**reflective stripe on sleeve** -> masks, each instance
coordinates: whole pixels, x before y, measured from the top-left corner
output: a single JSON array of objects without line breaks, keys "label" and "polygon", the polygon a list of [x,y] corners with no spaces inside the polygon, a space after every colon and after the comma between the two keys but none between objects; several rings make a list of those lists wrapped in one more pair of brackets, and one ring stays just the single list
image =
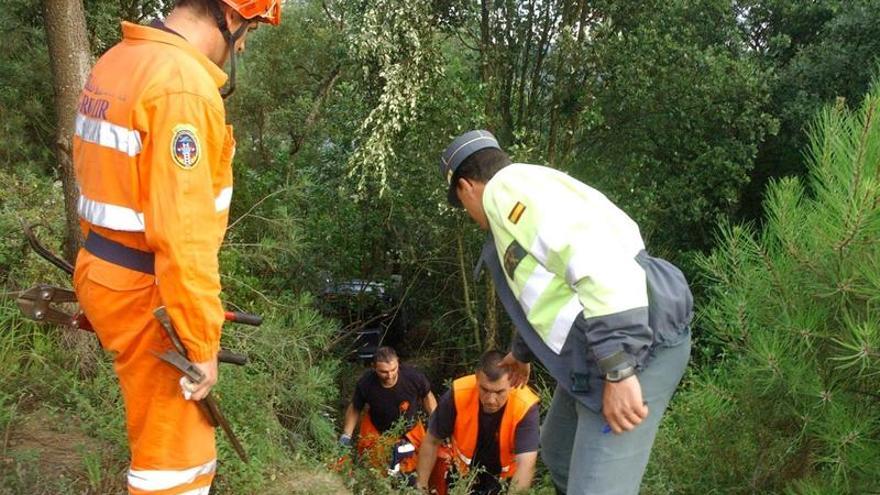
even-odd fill
[{"label": "reflective stripe on sleeve", "polygon": [[84,219],[94,225],[120,231],[137,232],[144,232],[145,230],[143,213],[126,207],[105,203],[90,199],[80,194],[77,207],[78,214]]},{"label": "reflective stripe on sleeve", "polygon": [[[188,469],[182,470],[138,470],[130,469],[128,475],[128,483],[130,487],[141,490],[152,491],[164,490],[194,482],[200,476],[213,473],[216,468],[216,458],[205,464]],[[208,493],[196,490],[191,493]]]},{"label": "reflective stripe on sleeve", "polygon": [[104,147],[114,149],[131,157],[135,156],[140,153],[142,146],[140,132],[105,121],[89,117],[78,113],[75,124],[75,134],[83,140]]},{"label": "reflective stripe on sleeve", "polygon": [[578,296],[575,294],[562,308],[559,312],[551,328],[549,334],[544,338],[546,345],[558,355],[560,353],[567,338],[578,315],[583,311],[583,307],[579,300]]},{"label": "reflective stripe on sleeve", "polygon": [[460,459],[464,464],[469,466],[471,463],[472,459],[466,456],[459,451],[457,451],[457,454]]},{"label": "reflective stripe on sleeve", "polygon": [[215,199],[215,209],[218,213],[223,211],[229,208],[231,201],[233,191],[233,187],[228,187],[223,189],[220,193]]},{"label": "reflective stripe on sleeve", "polygon": [[519,298],[520,302],[524,309],[527,315],[535,303],[541,295],[547,288],[552,281],[555,275],[544,268],[541,264],[536,265],[536,266],[523,287]]}]

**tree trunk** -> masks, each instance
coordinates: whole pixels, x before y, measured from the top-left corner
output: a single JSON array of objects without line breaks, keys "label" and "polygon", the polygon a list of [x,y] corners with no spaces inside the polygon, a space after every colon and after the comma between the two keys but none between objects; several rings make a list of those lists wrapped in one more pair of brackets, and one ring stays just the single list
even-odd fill
[{"label": "tree trunk", "polygon": [[520,63],[520,72],[518,76],[517,98],[517,113],[514,125],[517,128],[524,127],[523,117],[526,109],[525,92],[527,80],[528,69],[530,61],[533,36],[534,31],[535,5],[536,0],[529,1],[529,11],[525,27],[526,37],[522,51],[522,57]]},{"label": "tree trunk", "polygon": [[487,281],[486,286],[486,310],[485,325],[486,329],[485,350],[497,349],[499,344],[498,339],[498,324],[496,298],[495,284],[491,277],[486,277]]},{"label": "tree trunk", "polygon": [[536,52],[536,61],[532,71],[528,94],[528,108],[525,119],[528,119],[536,115],[538,111],[538,105],[543,86],[540,82],[544,61],[549,49],[550,43],[554,35],[554,26],[557,18],[557,14],[553,8],[545,8],[544,15],[542,19],[542,26]]},{"label": "tree trunk", "polygon": [[489,130],[498,132],[494,129],[494,110],[493,106],[494,98],[494,90],[492,78],[491,64],[494,63],[494,46],[491,35],[490,28],[490,23],[491,11],[493,8],[491,0],[481,0],[480,41],[480,79],[487,91],[485,96],[484,111],[488,121]]},{"label": "tree trunk", "polygon": [[58,162],[65,203],[66,231],[64,246],[64,257],[73,263],[82,240],[76,208],[78,197],[72,161],[72,141],[77,102],[91,67],[91,58],[82,0],[43,0],[42,4],[55,92],[56,124],[56,155]]},{"label": "tree trunk", "polygon": [[477,349],[481,349],[481,340],[479,324],[475,313],[474,302],[470,293],[470,285],[468,281],[468,275],[471,271],[465,263],[463,241],[460,225],[456,233],[456,242],[459,267],[461,278],[465,310],[468,322],[473,332],[474,344]]}]

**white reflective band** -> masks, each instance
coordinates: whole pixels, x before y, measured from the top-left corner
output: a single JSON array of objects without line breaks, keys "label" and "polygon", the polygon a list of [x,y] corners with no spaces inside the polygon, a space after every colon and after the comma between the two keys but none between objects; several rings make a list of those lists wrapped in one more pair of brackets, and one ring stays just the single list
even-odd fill
[{"label": "white reflective band", "polygon": [[546,345],[558,355],[561,351],[563,346],[571,330],[573,324],[579,314],[583,312],[583,307],[580,302],[576,293],[562,308],[559,312],[545,340]]},{"label": "white reflective band", "polygon": [[229,208],[231,201],[233,191],[233,187],[228,187],[223,189],[220,193],[215,199],[215,209],[218,213],[223,211]]},{"label": "white reflective band", "polygon": [[519,300],[526,314],[528,314],[536,301],[553,280],[554,274],[546,270],[542,265],[538,264],[526,282],[522,290]]},{"label": "white reflective band", "polygon": [[570,233],[568,229],[556,227],[549,222],[545,222],[537,233],[529,251],[538,261],[542,265],[547,266],[549,254],[559,247],[565,245],[565,241],[564,236]]},{"label": "white reflective band", "polygon": [[182,493],[182,494],[179,495],[209,495],[210,487],[211,486],[206,486]]},{"label": "white reflective band", "polygon": [[133,232],[144,232],[145,230],[143,213],[126,207],[100,202],[87,198],[81,194],[78,200],[77,210],[80,217],[95,225],[115,230]]},{"label": "white reflective band", "polygon": [[[128,475],[128,483],[130,487],[141,490],[152,491],[164,490],[194,482],[200,476],[213,473],[216,468],[216,458],[203,465],[183,470],[138,470],[130,469]],[[207,493],[207,491],[201,492],[199,489],[191,493]]]},{"label": "white reflective band", "polygon": [[116,150],[129,156],[134,156],[140,153],[142,146],[141,137],[138,131],[130,129],[101,120],[88,117],[79,113],[76,118],[75,127],[76,136],[87,142]]},{"label": "white reflective band", "polygon": [[462,144],[451,154],[448,160],[445,160],[441,155],[441,160],[443,160],[445,166],[452,162],[455,155],[465,147],[477,141],[482,140],[495,140],[487,136],[483,136],[481,135]]},{"label": "white reflective band", "polygon": [[501,468],[501,472],[504,473],[508,472],[510,470],[510,466],[509,465],[507,466],[502,466]]},{"label": "white reflective band", "polygon": [[410,443],[406,443],[406,444],[401,445],[397,448],[397,452],[401,454],[403,454],[410,453],[415,451],[415,447],[414,445]]},{"label": "white reflective band", "polygon": [[472,459],[467,457],[464,455],[459,451],[458,450],[457,454],[460,459],[467,465],[469,466],[471,463]]}]

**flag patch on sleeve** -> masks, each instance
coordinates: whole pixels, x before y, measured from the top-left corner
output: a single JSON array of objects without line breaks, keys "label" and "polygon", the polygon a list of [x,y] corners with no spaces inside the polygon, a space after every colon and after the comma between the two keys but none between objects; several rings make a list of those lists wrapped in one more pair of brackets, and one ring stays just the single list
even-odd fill
[{"label": "flag patch on sleeve", "polygon": [[512,222],[513,224],[517,224],[522,216],[526,208],[526,206],[520,202],[517,202],[514,206],[510,212],[508,216],[508,220]]}]

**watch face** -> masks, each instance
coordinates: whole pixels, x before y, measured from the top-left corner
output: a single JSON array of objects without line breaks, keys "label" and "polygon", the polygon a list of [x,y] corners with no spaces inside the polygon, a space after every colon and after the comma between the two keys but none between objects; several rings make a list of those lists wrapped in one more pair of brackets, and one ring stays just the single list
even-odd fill
[{"label": "watch face", "polygon": [[609,372],[606,376],[606,380],[613,382],[618,382],[635,374],[635,371],[633,367],[628,367],[622,370],[614,371]]}]

